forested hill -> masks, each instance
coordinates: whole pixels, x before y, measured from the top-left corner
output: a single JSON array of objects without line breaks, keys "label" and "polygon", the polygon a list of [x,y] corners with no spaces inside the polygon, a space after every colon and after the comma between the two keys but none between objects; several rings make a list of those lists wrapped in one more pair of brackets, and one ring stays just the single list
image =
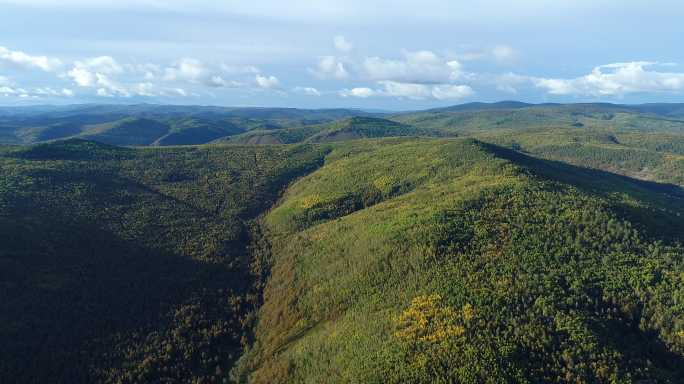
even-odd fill
[{"label": "forested hill", "polygon": [[280,204],[265,217],[264,224],[271,241],[271,277],[265,289],[253,346],[235,372],[255,383],[318,382],[460,382],[471,383],[496,382],[680,382],[684,375],[683,231],[683,189],[633,180],[615,175],[537,159],[472,140],[395,140],[341,145],[328,155],[324,166],[290,186]]},{"label": "forested hill", "polygon": [[0,381],[4,383],[183,382],[217,382],[227,374],[246,341],[249,313],[257,303],[255,294],[256,276],[250,272],[249,244],[252,240],[251,220],[275,201],[279,192],[292,179],[319,166],[324,152],[312,147],[198,147],[134,150],[77,140],[37,146],[0,149]]},{"label": "forested hill", "polygon": [[34,146],[8,146],[0,148],[0,267],[0,378],[2,382],[221,382],[225,380],[260,383],[297,382],[531,382],[644,382],[679,383],[684,376],[684,191],[677,185],[652,182],[540,158],[476,139],[403,137],[291,145],[246,146],[229,145],[159,148],[122,148],[78,139]]},{"label": "forested hill", "polygon": [[428,110],[392,113],[372,112],[351,109],[238,108],[202,106],[138,105],[90,105],[23,107],[0,107],[0,144],[30,144],[75,138],[81,138],[109,144],[127,146],[156,146],[205,144],[218,140],[222,142],[266,144],[312,141],[335,141],[356,138],[402,136],[434,136],[438,137],[534,129],[554,129],[600,131],[631,131],[676,134],[684,134],[684,104],[661,104],[623,105],[600,103],[570,104],[530,104],[512,101],[494,103],[472,103]]},{"label": "forested hill", "polygon": [[82,138],[110,144],[131,146],[204,144],[219,138],[238,134],[256,129],[278,129],[318,124],[356,116],[368,116],[372,114],[360,110],[342,109],[322,109],[312,110],[289,108],[241,108],[198,106],[179,106],[140,104],[138,105],[90,105],[23,107],[0,107],[0,144],[27,144],[73,138]]}]

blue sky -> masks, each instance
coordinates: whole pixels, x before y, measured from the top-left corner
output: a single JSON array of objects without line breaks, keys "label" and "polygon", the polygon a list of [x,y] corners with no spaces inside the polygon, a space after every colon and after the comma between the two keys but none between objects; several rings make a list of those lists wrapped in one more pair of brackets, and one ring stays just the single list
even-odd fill
[{"label": "blue sky", "polygon": [[679,1],[589,1],[495,0],[463,1],[421,0],[269,1],[73,0],[0,0],[0,104],[155,103],[302,107],[306,108],[349,107],[376,109],[417,109],[476,101],[519,100],[531,102],[684,102],[684,51],[680,40],[684,33],[684,5]]}]

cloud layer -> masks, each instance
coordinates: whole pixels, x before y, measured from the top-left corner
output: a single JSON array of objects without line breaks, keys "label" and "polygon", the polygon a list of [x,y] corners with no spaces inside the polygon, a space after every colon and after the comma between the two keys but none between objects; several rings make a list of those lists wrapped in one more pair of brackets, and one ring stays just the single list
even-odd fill
[{"label": "cloud layer", "polygon": [[[597,65],[586,74],[570,77],[537,76],[513,71],[491,72],[473,70],[474,62],[488,60],[493,68],[504,67],[520,58],[519,51],[508,45],[498,45],[480,50],[439,53],[432,50],[400,50],[395,56],[365,55],[358,51],[354,43],[343,35],[336,35],[330,39],[330,53],[311,58],[309,64],[301,66],[299,78],[306,77],[315,84],[301,85],[262,70],[256,65],[210,61],[192,57],[183,57],[163,63],[132,59],[123,62],[110,55],[93,56],[70,60],[0,47],[0,97],[23,99],[46,99],[79,97],[134,98],[160,98],[215,97],[216,92],[236,92],[261,95],[269,93],[280,97],[297,96],[337,98],[350,100],[383,99],[437,101],[459,101],[477,98],[478,94],[495,92],[502,95],[536,92],[547,97],[590,97],[594,99],[621,98],[631,94],[660,94],[681,95],[684,91],[684,72],[676,71],[677,65],[650,61],[636,61]],[[44,84],[24,85],[20,79],[30,77],[32,73],[41,73]],[[6,76],[6,71],[14,71],[18,78]]]},{"label": "cloud layer", "polygon": [[650,69],[659,66],[657,62],[636,61],[634,62],[609,64],[595,67],[589,74],[570,79],[556,78],[533,78],[532,80],[537,87],[544,89],[552,95],[583,95],[599,97],[604,96],[621,96],[632,93],[646,93],[681,92],[684,88],[684,73],[661,71]]}]

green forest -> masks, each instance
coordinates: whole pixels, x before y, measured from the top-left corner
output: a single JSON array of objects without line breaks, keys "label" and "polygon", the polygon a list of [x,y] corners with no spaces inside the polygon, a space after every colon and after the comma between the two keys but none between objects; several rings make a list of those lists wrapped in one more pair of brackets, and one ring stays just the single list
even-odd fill
[{"label": "green forest", "polygon": [[501,103],[466,105],[418,112],[374,113],[351,110],[239,109],[169,106],[89,107],[44,112],[0,113],[0,235],[0,382],[46,383],[684,383],[684,117],[677,106],[541,105]]}]

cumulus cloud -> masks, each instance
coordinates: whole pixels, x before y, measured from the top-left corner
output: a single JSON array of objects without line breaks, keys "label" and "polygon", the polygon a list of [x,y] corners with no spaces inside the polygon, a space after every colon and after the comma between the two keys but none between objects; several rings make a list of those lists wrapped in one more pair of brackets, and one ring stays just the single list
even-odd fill
[{"label": "cumulus cloud", "polygon": [[412,52],[403,52],[403,59],[388,59],[377,57],[369,57],[365,59],[362,65],[364,77],[369,80],[383,80],[417,83],[443,83],[457,80],[461,75],[461,64],[455,60],[448,60],[428,50]]},{"label": "cumulus cloud", "polygon": [[344,97],[353,97],[366,98],[374,96],[396,97],[414,100],[434,99],[439,100],[456,100],[471,96],[474,92],[471,87],[465,85],[443,84],[432,85],[417,83],[410,83],[391,81],[381,81],[377,83],[380,88],[374,89],[363,87],[348,89],[344,89],[338,93]]},{"label": "cumulus cloud", "polygon": [[340,70],[344,70],[344,76],[336,76],[340,78],[352,78],[358,81],[372,81],[378,86],[374,88],[367,87],[345,88],[338,92],[339,96],[365,98],[375,96],[395,97],[416,100],[428,99],[447,100],[453,100],[465,98],[474,93],[471,87],[460,83],[472,76],[464,71],[460,62],[437,54],[427,49],[417,51],[404,51],[401,58],[391,59],[376,56],[368,57],[356,62],[349,60],[348,62],[354,70],[351,74],[339,59],[332,56],[321,58],[318,73],[326,73],[330,74]]},{"label": "cumulus cloud", "polygon": [[[134,62],[120,63],[111,56],[101,56],[79,59],[67,64],[45,56],[32,56],[20,51],[12,51],[0,46],[0,68],[5,64],[26,68],[33,68],[55,73],[60,79],[69,81],[79,88],[87,88],[92,91],[88,94],[106,97],[130,97],[181,96],[198,95],[195,93],[186,91],[184,85],[200,86],[218,88],[245,88],[280,89],[280,81],[274,76],[262,75],[258,67],[248,65],[233,65],[225,63],[205,63],[198,59],[185,57],[166,65]],[[2,95],[28,96],[33,97],[61,96],[70,97],[75,94],[72,90],[54,86],[33,89],[29,91],[15,87],[7,78],[0,76],[0,86],[3,86]]]},{"label": "cumulus cloud", "polygon": [[28,89],[24,88],[15,88],[8,86],[0,86],[0,95],[7,97],[9,96],[27,99],[37,99],[49,97],[70,97],[74,96],[74,92],[70,89],[64,88],[60,90],[47,87],[41,87]]},{"label": "cumulus cloud", "polygon": [[335,48],[336,49],[341,52],[346,53],[350,52],[353,48],[353,44],[344,37],[346,36],[339,35],[334,37],[333,41]]},{"label": "cumulus cloud", "polygon": [[321,96],[321,94],[319,90],[313,87],[295,87],[294,89],[293,87],[293,92],[309,96]]},{"label": "cumulus cloud", "polygon": [[347,70],[345,65],[342,60],[334,56],[321,56],[318,61],[316,69],[309,69],[313,74],[322,79],[330,78],[339,79],[345,79],[349,77],[349,73]]},{"label": "cumulus cloud", "polygon": [[193,58],[182,58],[176,62],[171,66],[166,68],[165,71],[164,80],[171,81],[175,81],[182,80],[186,81],[197,82],[203,79],[211,77],[208,70],[201,61]]},{"label": "cumulus cloud", "polygon": [[431,96],[431,87],[425,84],[411,83],[406,83],[391,81],[382,81],[378,83],[385,89],[377,93],[388,96],[403,97],[411,99],[424,99]]},{"label": "cumulus cloud", "polygon": [[52,88],[48,87],[44,87],[42,88],[37,88],[32,91],[33,94],[40,96],[59,96],[70,97],[74,96],[74,92],[70,89],[64,88],[60,90],[56,90]]},{"label": "cumulus cloud", "polygon": [[66,77],[71,78],[79,87],[88,88],[96,88],[98,96],[105,96],[109,97],[116,96],[130,96],[131,94],[125,87],[111,78],[111,76],[123,73],[124,69],[115,59],[109,56],[101,56],[79,61],[75,61],[72,68],[66,73]]},{"label": "cumulus cloud", "polygon": [[222,76],[218,75],[214,75],[204,80],[204,84],[211,87],[239,88],[245,85],[240,82],[233,80],[225,80]]},{"label": "cumulus cloud", "polygon": [[355,88],[349,89],[344,89],[339,92],[340,96],[345,97],[350,97],[367,98],[376,95],[377,92],[370,88],[364,87],[359,87]]},{"label": "cumulus cloud", "polygon": [[653,62],[637,61],[639,62],[616,63],[595,67],[589,74],[575,78],[566,79],[560,78],[529,78],[536,87],[544,89],[549,93],[555,95],[620,96],[631,93],[641,93],[676,92],[684,90],[684,73],[670,72],[664,72],[648,69],[658,65],[658,63]]},{"label": "cumulus cloud", "polygon": [[279,80],[274,76],[268,76],[256,75],[255,78],[257,84],[260,88],[267,89],[272,89],[277,88],[281,85],[280,84]]},{"label": "cumulus cloud", "polygon": [[[257,74],[256,79],[257,85],[262,88],[272,80],[270,77],[259,76],[260,70],[253,66],[234,66],[223,63],[217,66],[208,64],[194,58],[182,58],[164,69],[163,80],[169,82],[183,82],[217,88],[221,87],[226,88],[234,88],[245,87],[250,80],[243,76]],[[239,76],[242,75],[241,80],[236,80],[225,77],[227,76]],[[261,82],[257,79],[261,77],[265,78]]]},{"label": "cumulus cloud", "polygon": [[48,56],[33,56],[21,51],[13,51],[5,47],[0,46],[0,62],[4,62],[12,65],[30,69],[39,69],[48,72],[54,71],[60,67],[62,63],[59,59],[47,57]]},{"label": "cumulus cloud", "polygon": [[[73,66],[64,76],[71,79],[78,86],[84,88],[92,88],[97,96],[106,97],[126,97],[139,96],[148,97],[163,96],[169,93],[151,81],[157,80],[162,71],[160,66],[153,64],[131,65],[132,64],[122,65],[110,56],[101,56],[73,62]],[[179,66],[178,73],[173,75],[181,74],[189,76],[193,74],[191,65]],[[116,76],[125,76],[128,81],[122,82],[117,80]],[[65,92],[63,96],[69,96]]]}]

